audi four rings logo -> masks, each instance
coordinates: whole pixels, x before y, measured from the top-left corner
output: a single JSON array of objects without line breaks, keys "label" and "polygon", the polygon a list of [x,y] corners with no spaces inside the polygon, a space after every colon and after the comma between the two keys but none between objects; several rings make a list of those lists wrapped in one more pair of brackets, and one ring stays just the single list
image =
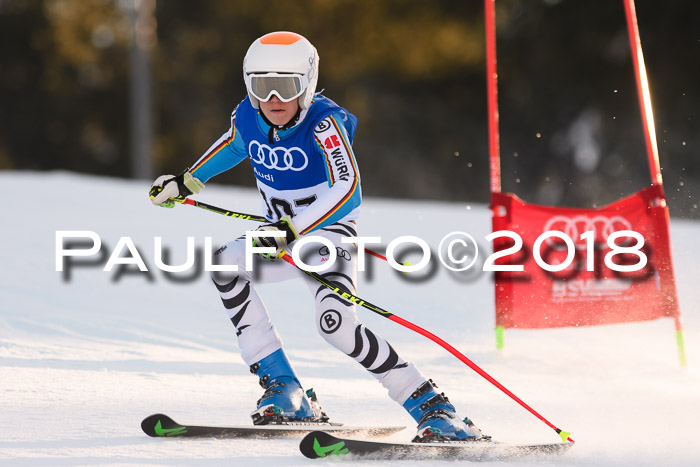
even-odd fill
[{"label": "audi four rings logo", "polygon": [[[563,232],[575,242],[577,249],[585,249],[585,241],[580,239],[580,235],[587,231],[594,231],[596,240],[606,239],[616,231],[625,230],[633,230],[629,221],[623,217],[619,216],[608,217],[600,215],[591,218],[581,215],[571,218],[559,215],[551,218],[544,224],[544,232],[554,230]],[[549,246],[555,249],[567,249],[565,245],[549,236],[545,241]]]},{"label": "audi four rings logo", "polygon": [[300,171],[306,168],[308,164],[308,158],[304,151],[298,147],[293,147],[289,148],[279,147],[273,148],[263,143],[256,141],[252,141],[249,145],[249,154],[252,161],[263,166],[268,169],[272,169],[282,171],[290,170],[295,171]]}]

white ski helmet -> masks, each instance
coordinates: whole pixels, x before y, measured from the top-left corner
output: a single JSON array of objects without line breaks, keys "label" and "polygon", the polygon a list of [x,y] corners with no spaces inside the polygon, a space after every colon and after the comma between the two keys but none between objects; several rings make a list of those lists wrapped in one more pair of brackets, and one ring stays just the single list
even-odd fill
[{"label": "white ski helmet", "polygon": [[260,100],[265,102],[275,95],[284,102],[288,102],[296,98],[301,109],[309,109],[314,94],[318,79],[318,67],[319,57],[316,49],[307,39],[296,33],[284,31],[268,33],[255,40],[248,50],[244,59],[243,68],[244,79],[250,100],[254,108],[258,109]]}]

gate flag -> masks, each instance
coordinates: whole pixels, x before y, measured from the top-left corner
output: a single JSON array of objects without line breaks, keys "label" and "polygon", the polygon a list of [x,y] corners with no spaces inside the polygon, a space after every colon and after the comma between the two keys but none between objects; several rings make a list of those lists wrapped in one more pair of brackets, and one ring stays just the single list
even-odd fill
[{"label": "gate flag", "polygon": [[[496,325],[503,328],[541,328],[596,325],[648,320],[680,316],[669,246],[668,211],[658,186],[651,186],[605,207],[594,209],[561,208],[528,204],[513,194],[497,193],[492,194],[493,232],[508,230],[516,233],[523,239],[523,246],[518,252],[495,261],[496,265],[523,264],[523,272],[495,272]],[[606,240],[613,232],[632,229],[644,237],[644,246],[640,249],[648,259],[646,265],[636,272],[614,272],[604,264],[604,258],[611,250]],[[549,272],[535,262],[533,248],[536,239],[543,233],[551,230],[560,231],[572,239],[575,246],[574,259],[570,266],[559,272]],[[542,243],[539,249],[540,256],[546,264],[557,265],[565,262],[568,252],[567,244],[555,237],[550,237]],[[624,252],[613,257],[613,263],[627,265],[638,264],[639,256]],[[506,236],[494,239],[494,252],[513,246],[514,241]],[[594,232],[594,248],[587,248],[587,242],[579,238],[586,231]],[[622,237],[615,242],[620,246],[633,245],[637,242],[631,237]],[[593,271],[587,271],[588,255],[593,252]]]}]

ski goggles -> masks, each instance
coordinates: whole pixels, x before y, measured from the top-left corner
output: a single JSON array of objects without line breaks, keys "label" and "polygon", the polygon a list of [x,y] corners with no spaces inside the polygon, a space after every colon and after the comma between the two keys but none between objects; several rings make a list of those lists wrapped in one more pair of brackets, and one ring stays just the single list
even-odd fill
[{"label": "ski goggles", "polygon": [[307,87],[309,83],[308,78],[304,75],[296,74],[270,73],[266,73],[261,75],[253,74],[246,75],[245,79],[248,90],[255,98],[262,102],[267,102],[274,94],[283,102],[289,102],[301,95]]}]

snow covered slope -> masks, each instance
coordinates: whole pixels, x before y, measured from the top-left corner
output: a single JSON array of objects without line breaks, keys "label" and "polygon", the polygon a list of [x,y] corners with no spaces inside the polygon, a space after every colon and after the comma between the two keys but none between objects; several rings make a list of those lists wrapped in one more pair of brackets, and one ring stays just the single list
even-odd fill
[{"label": "snow covered slope", "polygon": [[[256,225],[185,206],[170,210],[153,207],[147,197],[149,183],[57,173],[0,172],[0,182],[8,202],[3,206],[0,236],[0,465],[318,465],[300,456],[295,440],[164,440],[147,438],[139,428],[142,417],[161,411],[184,423],[245,424],[261,390],[240,359],[233,329],[214,289],[204,272],[193,279],[175,283],[155,267],[153,238],[158,235],[172,252],[169,263],[184,263],[187,235],[201,248],[207,235],[217,245]],[[506,353],[499,356],[494,347],[493,285],[487,274],[455,275],[440,265],[421,283],[412,283],[384,263],[369,259],[369,272],[361,276],[359,295],[433,332],[447,340],[556,425],[570,432],[578,444],[555,465],[698,465],[700,456],[695,430],[700,413],[700,289],[697,285],[699,223],[672,221],[673,250],[686,333],[689,369],[679,369],[671,320],[590,328],[506,332]],[[413,436],[414,422],[357,363],[331,348],[316,334],[311,301],[300,281],[260,288],[304,385],[314,387],[331,418],[350,424],[404,424],[410,428],[391,438],[405,441]],[[459,409],[497,440],[517,442],[551,442],[559,439],[549,428],[431,341],[360,308],[360,318],[439,384]],[[384,245],[400,235],[419,235],[435,249],[443,236],[458,229],[472,234],[487,252],[490,215],[486,207],[462,204],[365,199],[359,233],[382,237]],[[56,270],[56,231],[94,231],[101,239],[106,256],[101,261],[71,269],[70,279]],[[211,204],[253,213],[261,212],[255,191],[210,185],[198,198]],[[131,237],[150,273],[102,272],[102,267],[121,237]]]}]

